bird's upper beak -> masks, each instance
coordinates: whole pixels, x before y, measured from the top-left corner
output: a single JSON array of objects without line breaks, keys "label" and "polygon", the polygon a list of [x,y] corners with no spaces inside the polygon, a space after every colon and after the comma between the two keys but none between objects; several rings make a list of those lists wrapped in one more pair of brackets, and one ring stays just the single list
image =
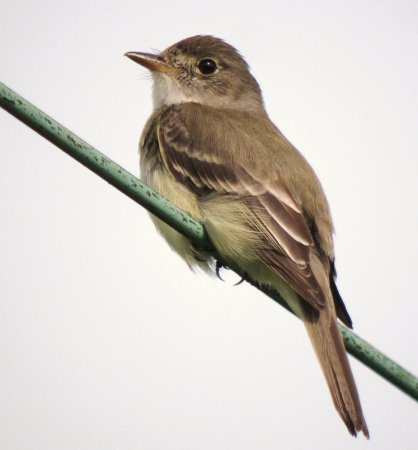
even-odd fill
[{"label": "bird's upper beak", "polygon": [[124,54],[126,56],[135,62],[143,66],[152,71],[163,73],[177,73],[178,69],[172,65],[164,61],[160,56],[147,53],[135,52],[128,52]]}]

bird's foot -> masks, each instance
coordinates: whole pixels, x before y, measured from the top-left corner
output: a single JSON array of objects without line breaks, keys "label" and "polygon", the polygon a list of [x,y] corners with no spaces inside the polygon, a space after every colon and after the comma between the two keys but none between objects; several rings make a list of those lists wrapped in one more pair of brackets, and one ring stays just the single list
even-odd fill
[{"label": "bird's foot", "polygon": [[[217,259],[215,263],[215,271],[217,276],[221,281],[225,281],[220,275],[220,270],[223,268],[227,269],[225,270],[230,270],[230,268],[224,264],[221,260]],[[243,276],[241,276],[241,278],[238,282],[234,284],[234,286],[238,286],[239,285],[244,281],[245,281],[245,277]]]}]

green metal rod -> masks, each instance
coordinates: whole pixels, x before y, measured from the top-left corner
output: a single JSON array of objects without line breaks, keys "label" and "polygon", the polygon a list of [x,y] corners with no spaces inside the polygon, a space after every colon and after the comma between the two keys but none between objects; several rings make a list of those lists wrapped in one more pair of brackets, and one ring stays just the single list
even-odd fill
[{"label": "green metal rod", "polygon": [[111,184],[132,199],[160,218],[189,239],[200,245],[208,241],[202,225],[154,191],[136,177],[118,165],[77,136],[8,88],[0,82],[0,106],[72,157]]},{"label": "green metal rod", "polygon": [[[180,232],[200,248],[215,252],[202,225],[154,191],[131,174],[31,104],[0,82],[0,106],[82,164],[111,184],[136,202]],[[418,378],[404,369],[358,336],[345,326],[340,324],[341,331],[347,351],[370,368],[414,399],[418,400]],[[274,300],[289,310],[285,302],[275,291],[258,285],[250,280],[247,280]]]}]

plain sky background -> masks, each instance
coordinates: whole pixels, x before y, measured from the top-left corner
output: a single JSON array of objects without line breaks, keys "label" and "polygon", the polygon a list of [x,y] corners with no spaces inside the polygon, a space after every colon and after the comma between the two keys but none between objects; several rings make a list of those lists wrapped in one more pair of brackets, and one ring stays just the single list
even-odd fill
[{"label": "plain sky background", "polygon": [[[5,112],[0,111],[0,145],[0,450],[117,450],[229,450],[418,449],[418,407],[414,401],[350,357],[372,439],[350,438],[333,407],[325,383],[301,323],[249,285],[232,286],[236,279],[230,275],[226,283],[191,273],[158,236],[144,210]],[[151,84],[145,70],[122,56],[127,51],[161,49],[194,34],[214,34],[240,49],[261,85],[270,117],[313,165],[324,185],[335,221],[338,284],[354,322],[356,332],[410,370],[418,373],[416,278],[417,234],[418,4],[415,0],[226,2],[158,1],[111,1],[3,0],[0,13],[1,81],[6,84],[133,173],[138,174],[137,141],[151,108]]]}]

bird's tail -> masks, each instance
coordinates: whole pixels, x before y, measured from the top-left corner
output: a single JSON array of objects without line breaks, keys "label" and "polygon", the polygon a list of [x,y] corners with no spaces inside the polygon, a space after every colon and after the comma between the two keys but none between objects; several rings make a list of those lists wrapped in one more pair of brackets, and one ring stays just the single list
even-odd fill
[{"label": "bird's tail", "polygon": [[332,308],[327,307],[321,311],[314,310],[311,308],[304,308],[304,323],[326,379],[334,404],[338,412],[345,424],[351,434],[356,436],[358,432],[362,432],[369,439],[369,434],[367,426],[362,410],[359,397],[342,338]]}]

